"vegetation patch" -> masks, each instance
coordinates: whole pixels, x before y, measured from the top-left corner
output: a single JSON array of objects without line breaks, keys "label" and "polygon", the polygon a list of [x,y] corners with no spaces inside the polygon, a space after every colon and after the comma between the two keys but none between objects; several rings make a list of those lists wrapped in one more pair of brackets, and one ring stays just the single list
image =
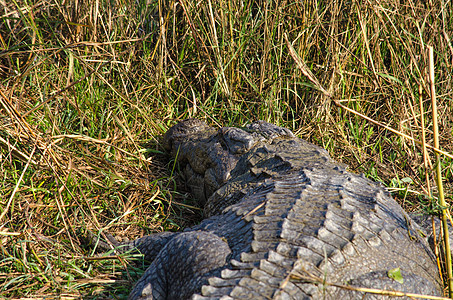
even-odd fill
[{"label": "vegetation patch", "polygon": [[[12,298],[29,297],[107,297],[124,298],[144,269],[130,253],[101,260],[86,239],[90,234],[103,237],[107,232],[126,241],[154,232],[180,230],[199,221],[202,213],[179,177],[178,166],[166,156],[161,144],[161,135],[179,120],[195,116],[213,125],[242,125],[260,119],[291,129],[299,136],[327,149],[334,158],[349,165],[350,170],[384,183],[408,211],[437,212],[433,151],[428,148],[429,158],[424,162],[422,146],[416,142],[426,137],[426,144],[433,145],[427,46],[433,46],[438,111],[440,148],[448,154],[452,152],[453,104],[452,72],[453,64],[453,7],[450,1],[323,1],[249,0],[189,1],[124,1],[0,0],[0,296]],[[452,157],[440,156],[447,204],[450,200],[453,178]]]}]

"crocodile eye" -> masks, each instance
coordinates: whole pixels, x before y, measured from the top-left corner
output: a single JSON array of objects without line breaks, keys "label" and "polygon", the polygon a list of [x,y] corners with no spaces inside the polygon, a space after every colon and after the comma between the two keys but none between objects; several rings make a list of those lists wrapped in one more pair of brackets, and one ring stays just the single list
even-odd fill
[{"label": "crocodile eye", "polygon": [[252,131],[258,133],[263,136],[267,139],[274,139],[280,136],[282,136],[295,137],[295,136],[290,130],[264,121],[257,121],[253,123],[246,126],[247,129]]},{"label": "crocodile eye", "polygon": [[238,128],[221,128],[221,134],[226,147],[233,154],[242,154],[248,151],[258,142],[263,139],[261,136],[255,135]]}]

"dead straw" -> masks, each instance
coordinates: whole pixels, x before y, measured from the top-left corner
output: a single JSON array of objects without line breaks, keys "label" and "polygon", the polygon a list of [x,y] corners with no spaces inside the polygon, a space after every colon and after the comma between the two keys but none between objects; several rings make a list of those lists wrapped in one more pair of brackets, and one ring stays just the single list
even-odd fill
[{"label": "dead straw", "polygon": [[[446,265],[448,280],[448,285],[449,297],[452,297],[453,293],[453,283],[452,270],[451,255],[449,239],[449,233],[447,219],[447,205],[445,201],[443,189],[442,178],[442,173],[439,153],[435,152],[436,160],[436,181],[438,189],[439,196],[438,197],[439,204],[442,209],[442,224],[444,236]],[[428,45],[429,57],[429,78],[431,95],[432,105],[433,132],[434,138],[434,147],[439,149],[439,135],[438,131],[437,110],[436,96],[435,89],[434,66],[434,62],[433,47]]]},{"label": "dead straw", "polygon": [[[428,170],[430,169],[429,164],[429,160],[428,153],[426,147],[426,141],[425,122],[424,117],[423,96],[423,89],[421,85],[419,85],[419,103],[420,115],[421,131],[423,160],[424,166],[426,185],[426,189],[429,197],[432,198],[432,194],[430,184],[430,178]],[[434,221],[434,217],[431,217],[433,234],[434,244],[434,249],[440,277],[443,283],[443,278],[441,265],[440,258],[440,253],[438,248],[436,231],[436,227]]]},{"label": "dead straw", "polygon": [[394,291],[381,289],[369,288],[358,287],[342,284],[338,284],[326,281],[326,280],[310,274],[308,276],[296,271],[293,271],[281,285],[282,289],[289,281],[298,281],[311,282],[317,284],[321,284],[325,286],[329,286],[336,287],[342,289],[360,292],[367,294],[372,294],[385,296],[396,297],[404,297],[420,299],[445,300],[450,298],[429,295],[425,295],[412,293],[407,293],[399,291]]}]

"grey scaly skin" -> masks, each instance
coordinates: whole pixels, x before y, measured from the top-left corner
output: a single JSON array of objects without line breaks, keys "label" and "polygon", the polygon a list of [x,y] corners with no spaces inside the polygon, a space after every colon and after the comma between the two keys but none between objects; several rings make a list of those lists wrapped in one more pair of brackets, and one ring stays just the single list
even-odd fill
[{"label": "grey scaly skin", "polygon": [[[433,255],[426,242],[419,234],[420,228],[403,210],[383,187],[361,176],[347,172],[342,165],[332,160],[325,150],[295,137],[289,130],[261,121],[242,128],[227,128],[215,129],[198,120],[190,119],[181,122],[169,130],[164,137],[164,146],[176,158],[183,170],[188,186],[203,205],[207,219],[181,233],[164,233],[147,236],[130,243],[125,248],[135,247],[151,264],[130,294],[129,299],[384,299],[383,295],[367,294],[321,283],[328,283],[442,296],[442,287]],[[404,280],[403,285],[388,277],[388,271],[399,267]]]}]

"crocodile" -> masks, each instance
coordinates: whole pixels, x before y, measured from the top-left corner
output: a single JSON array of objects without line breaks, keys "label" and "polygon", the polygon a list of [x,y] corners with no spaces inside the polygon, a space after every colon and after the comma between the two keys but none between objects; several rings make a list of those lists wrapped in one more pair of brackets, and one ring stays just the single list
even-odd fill
[{"label": "crocodile", "polygon": [[[383,299],[393,296],[378,291],[398,291],[407,297],[408,293],[439,296],[444,293],[434,255],[421,231],[421,227],[409,216],[382,185],[348,171],[344,165],[333,160],[326,150],[297,137],[289,130],[260,120],[241,128],[230,127],[214,128],[197,119],[187,119],[170,128],[164,136],[164,147],[178,162],[189,188],[204,210],[205,219],[199,224],[180,232],[167,232],[152,234],[122,245],[124,251],[132,249],[141,253],[150,264],[129,295],[129,299]],[[393,272],[401,274],[400,278],[392,276]]]}]

